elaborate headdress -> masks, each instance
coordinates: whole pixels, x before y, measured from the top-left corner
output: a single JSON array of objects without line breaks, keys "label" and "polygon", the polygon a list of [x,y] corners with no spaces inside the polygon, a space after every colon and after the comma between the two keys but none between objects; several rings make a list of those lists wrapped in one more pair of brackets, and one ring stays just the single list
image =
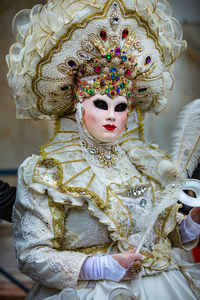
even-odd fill
[{"label": "elaborate headdress", "polygon": [[39,5],[30,10],[24,10],[18,13],[13,22],[13,28],[17,41],[10,49],[10,53],[7,57],[7,62],[9,67],[8,80],[16,105],[18,118],[41,118],[45,116],[56,117],[72,113],[75,109],[76,98],[89,97],[95,93],[106,94],[112,97],[118,94],[127,96],[133,106],[139,106],[142,112],[150,111],[157,113],[165,107],[166,103],[165,93],[173,86],[173,79],[171,73],[175,60],[184,52],[186,44],[182,39],[182,33],[179,25],[176,20],[171,17],[170,9],[166,1],[148,0],[86,0],[82,1],[68,0],[48,0],[46,6]]}]

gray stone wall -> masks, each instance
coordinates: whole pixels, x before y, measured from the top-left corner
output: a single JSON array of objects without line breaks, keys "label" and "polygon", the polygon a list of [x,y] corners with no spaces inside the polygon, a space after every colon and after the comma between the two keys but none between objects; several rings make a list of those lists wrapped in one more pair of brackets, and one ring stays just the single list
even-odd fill
[{"label": "gray stone wall", "polygon": [[9,48],[14,42],[11,25],[12,20],[15,14],[20,10],[24,8],[30,8],[39,3],[37,0],[1,0],[0,3],[0,55],[0,70],[1,68],[0,77],[0,169],[13,168],[17,168],[22,161],[33,153],[37,153],[40,145],[44,144],[48,137],[49,133],[49,127],[48,122],[28,120],[17,120],[15,116],[15,107],[11,98],[9,89],[8,89],[6,76],[8,69],[5,61],[5,57],[9,50]]},{"label": "gray stone wall", "polygon": [[187,42],[188,48],[182,57],[178,59],[175,68],[172,73],[173,73],[175,80],[175,84],[173,89],[170,93],[168,99],[168,106],[164,111],[157,116],[148,113],[145,120],[145,129],[146,137],[150,142],[157,143],[165,150],[170,151],[171,149],[171,136],[175,127],[177,114],[182,110],[183,106],[195,99],[200,98],[200,86],[199,82],[200,74],[200,0],[194,0],[188,1],[186,0],[170,0],[169,2],[173,10],[173,16],[177,18],[182,23],[183,29],[183,37]]}]

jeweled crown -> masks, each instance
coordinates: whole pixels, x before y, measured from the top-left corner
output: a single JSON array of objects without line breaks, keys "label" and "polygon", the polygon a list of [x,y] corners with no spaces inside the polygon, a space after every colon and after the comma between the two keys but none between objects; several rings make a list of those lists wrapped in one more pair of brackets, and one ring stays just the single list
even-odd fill
[{"label": "jeweled crown", "polygon": [[47,5],[34,7],[31,11],[23,11],[16,16],[13,25],[17,41],[11,48],[7,60],[9,68],[8,81],[16,106],[18,118],[26,118],[30,117],[41,118],[46,115],[53,117],[71,114],[75,109],[73,98],[74,90],[82,85],[81,92],[83,96],[88,97],[94,92],[104,93],[113,97],[119,93],[128,96],[135,105],[140,106],[142,112],[150,111],[157,113],[166,106],[166,93],[173,85],[171,70],[177,57],[183,53],[186,45],[182,39],[181,30],[169,13],[167,4],[160,0],[139,1],[121,0],[112,0],[80,1],[79,5],[73,5],[73,1],[63,0],[48,0]]},{"label": "jeweled crown", "polygon": [[[75,91],[75,99],[78,99],[77,95],[82,98],[87,97],[87,98],[92,96],[95,94],[105,94],[112,98],[118,95],[125,95],[129,100],[133,100],[134,90],[134,86],[133,82],[139,74],[138,64],[134,58],[127,56],[125,51],[124,51],[118,47],[111,50],[105,54],[100,55],[93,59],[92,58],[84,64],[80,66],[77,72],[77,76],[78,78],[76,82],[77,87]],[[89,80],[80,80],[87,77]],[[91,75],[93,78],[89,79]]]}]

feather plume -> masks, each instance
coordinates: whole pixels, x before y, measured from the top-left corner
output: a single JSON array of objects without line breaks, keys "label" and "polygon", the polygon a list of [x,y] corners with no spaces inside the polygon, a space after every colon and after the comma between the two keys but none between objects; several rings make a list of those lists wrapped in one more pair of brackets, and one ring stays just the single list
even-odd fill
[{"label": "feather plume", "polygon": [[200,159],[200,98],[192,102],[184,107],[183,111],[179,114],[178,118],[178,122],[175,130],[172,137],[172,162],[176,165],[178,170],[183,174],[189,175],[190,178]]}]

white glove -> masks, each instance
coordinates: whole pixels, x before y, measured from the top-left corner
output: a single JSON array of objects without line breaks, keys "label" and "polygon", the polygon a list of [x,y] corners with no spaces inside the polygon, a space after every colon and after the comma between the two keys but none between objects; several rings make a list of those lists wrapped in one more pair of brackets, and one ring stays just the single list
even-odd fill
[{"label": "white glove", "polygon": [[86,259],[81,269],[79,276],[79,280],[101,280],[105,279],[114,281],[118,282],[124,280],[128,280],[132,278],[134,274],[135,274],[141,270],[139,259],[141,258],[140,254],[135,254],[133,250],[125,253],[117,254],[112,256],[108,255],[97,257],[93,256]]}]

